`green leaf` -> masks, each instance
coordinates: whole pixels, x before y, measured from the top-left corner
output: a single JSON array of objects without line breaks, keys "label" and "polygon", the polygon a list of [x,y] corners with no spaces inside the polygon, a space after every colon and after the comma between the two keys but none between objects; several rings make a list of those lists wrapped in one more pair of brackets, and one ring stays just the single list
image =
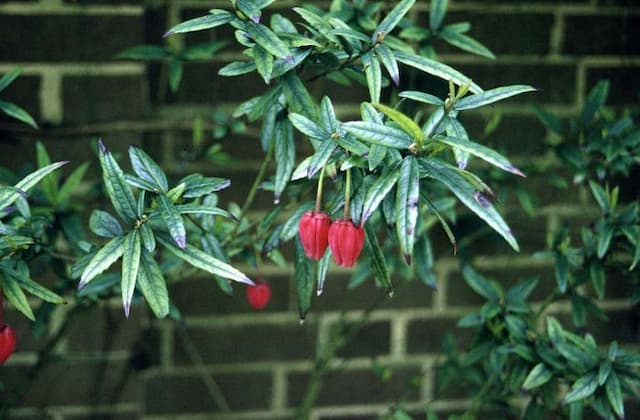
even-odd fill
[{"label": "green leaf", "polygon": [[605,271],[603,265],[598,261],[593,260],[590,264],[590,276],[594,290],[596,294],[599,299],[603,299],[605,292],[605,284],[606,280],[605,275]]},{"label": "green leaf", "polygon": [[343,124],[343,128],[348,132],[358,138],[367,142],[393,148],[406,149],[414,142],[410,135],[399,129],[371,122],[363,121],[348,122]]},{"label": "green leaf", "polygon": [[276,172],[274,184],[274,203],[278,205],[282,193],[287,186],[291,178],[295,163],[295,146],[292,125],[288,119],[278,119],[276,123],[275,132],[274,154],[277,160]]},{"label": "green leaf", "polygon": [[0,92],[2,91],[8,86],[18,77],[22,70],[22,66],[19,66],[14,68],[8,72],[3,75],[0,79]]},{"label": "green leaf", "polygon": [[220,68],[217,75],[229,77],[241,75],[249,73],[257,69],[256,65],[254,61],[243,61],[245,62],[235,61],[237,62],[232,62]]},{"label": "green leaf", "polygon": [[296,292],[299,314],[301,322],[304,321],[306,314],[310,308],[311,304],[311,299],[314,288],[314,282],[312,272],[312,265],[311,260],[306,257],[301,243],[298,237],[296,237],[295,241],[294,256],[295,254],[294,264],[295,270]]},{"label": "green leaf", "polygon": [[73,193],[81,182],[89,166],[89,163],[85,162],[77,167],[67,178],[60,188],[57,195],[56,200],[57,203],[64,203],[68,201]]},{"label": "green leaf", "polygon": [[[445,130],[448,136],[455,138],[463,142],[468,142],[469,138],[464,126],[456,119],[448,116],[444,118]],[[457,166],[462,169],[466,168],[468,164],[470,153],[458,147],[453,147],[453,150]]]},{"label": "green leaf", "polygon": [[538,363],[529,373],[526,378],[522,386],[523,389],[528,391],[535,388],[539,387],[547,383],[551,379],[553,375],[551,370],[543,363]]},{"label": "green leaf", "polygon": [[29,275],[28,269],[26,269],[26,273],[23,273],[18,270],[14,270],[2,267],[2,271],[6,276],[10,277],[17,282],[20,287],[31,294],[47,302],[58,304],[66,303],[64,298],[37,283],[30,278]]},{"label": "green leaf", "polygon": [[188,204],[174,205],[175,209],[181,214],[194,214],[205,215],[222,216],[230,219],[237,220],[233,214],[226,210],[216,207],[204,204],[202,205],[190,203]]},{"label": "green leaf", "polygon": [[240,11],[248,18],[255,23],[259,23],[262,14],[260,8],[256,4],[255,0],[235,0],[235,8]]},{"label": "green leaf", "polygon": [[199,60],[211,60],[215,58],[215,54],[220,50],[227,46],[230,43],[227,41],[211,41],[207,42],[199,43],[186,49],[181,55],[184,60],[192,61]]},{"label": "green leaf", "polygon": [[438,30],[443,20],[446,13],[448,0],[432,0],[430,7],[429,23],[430,29],[434,32]]},{"label": "green leaf", "polygon": [[397,60],[407,65],[415,68],[419,70],[443,79],[448,81],[449,80],[460,86],[468,84],[471,92],[475,93],[479,93],[483,91],[478,85],[474,83],[467,77],[458,71],[446,65],[431,59],[414,54],[401,51],[393,51]]},{"label": "green leaf", "polygon": [[258,72],[262,77],[265,83],[269,84],[270,82],[273,70],[274,59],[273,55],[259,45],[256,45],[253,49],[253,55],[256,66]]},{"label": "green leaf", "polygon": [[436,96],[425,93],[418,91],[408,90],[410,91],[404,91],[399,93],[399,97],[410,99],[419,102],[437,106],[444,106],[444,101]]},{"label": "green leaf", "polygon": [[401,252],[407,262],[410,266],[412,257],[417,219],[419,211],[419,198],[420,182],[418,161],[415,157],[410,155],[404,158],[400,170],[400,175],[397,183],[396,196],[396,230]]},{"label": "green leaf", "polygon": [[27,111],[15,104],[8,102],[0,100],[0,109],[7,115],[11,117],[29,125],[33,128],[37,129],[38,125],[33,118]]},{"label": "green leaf", "polygon": [[399,111],[395,109],[382,104],[373,104],[373,106],[395,122],[399,125],[401,129],[405,131],[411,135],[415,141],[421,141],[424,137],[422,130],[411,118]]},{"label": "green leaf", "polygon": [[417,277],[427,286],[434,289],[437,289],[436,277],[433,271],[434,262],[433,253],[431,245],[431,242],[426,234],[422,234],[417,240],[414,249],[414,267]]},{"label": "green leaf", "polygon": [[317,278],[316,295],[320,296],[323,292],[327,274],[330,265],[331,259],[331,252],[329,248],[327,248],[323,257],[319,261],[317,265]]},{"label": "green leaf", "polygon": [[450,44],[465,51],[490,59],[495,59],[495,55],[484,45],[473,38],[458,32],[447,30],[446,29],[439,33],[439,37]]},{"label": "green leaf", "polygon": [[595,391],[598,385],[597,379],[597,375],[593,372],[589,372],[574,382],[569,393],[565,396],[564,401],[565,404],[569,404],[576,401],[584,399],[592,395]]},{"label": "green leaf", "polygon": [[506,158],[496,151],[478,143],[468,140],[442,136],[438,136],[431,138],[435,141],[439,143],[445,144],[451,147],[456,148],[482,159],[495,166],[508,172],[524,177],[524,174]]},{"label": "green leaf", "polygon": [[566,255],[562,254],[557,254],[555,258],[554,272],[559,291],[562,293],[566,292],[569,280],[569,265]]},{"label": "green leaf", "polygon": [[[205,177],[199,174],[191,174],[182,179],[179,184],[184,184],[184,191],[180,196],[184,198],[197,198],[219,191],[228,187],[231,185],[231,181],[228,179],[216,177]],[[173,202],[175,201],[171,196]]]},{"label": "green leaf", "polygon": [[17,281],[16,281],[10,277],[5,277],[1,279],[2,281],[2,291],[7,299],[14,307],[17,310],[23,314],[32,321],[35,321],[35,317],[31,308],[30,307],[26,296],[20,287]]},{"label": "green leaf", "polygon": [[209,15],[196,18],[183,22],[173,27],[162,36],[165,37],[179,33],[183,33],[215,28],[230,22],[234,19],[234,15],[226,11],[211,9]]},{"label": "green leaf", "polygon": [[162,192],[167,192],[168,188],[168,182],[165,173],[155,161],[146,153],[141,149],[135,146],[129,146],[129,155],[134,172],[141,178],[153,184]]},{"label": "green leaf", "polygon": [[581,123],[585,125],[589,124],[597,113],[604,105],[608,96],[610,83],[606,80],[601,80],[592,89],[589,94],[584,105],[581,117]]},{"label": "green leaf", "polygon": [[92,232],[99,236],[107,238],[111,238],[122,235],[123,231],[118,221],[108,213],[104,211],[95,209],[92,213],[89,222],[89,226]]},{"label": "green leaf", "polygon": [[105,186],[107,194],[115,210],[123,219],[129,223],[134,222],[138,216],[136,213],[137,206],[132,192],[125,179],[123,172],[109,151],[100,140],[99,145],[100,150],[99,155],[100,162],[103,172],[103,182]]},{"label": "green leaf", "polygon": [[506,294],[506,303],[520,302],[524,302],[535,289],[538,284],[538,278],[530,278],[519,283],[509,289]]},{"label": "green leaf", "polygon": [[[155,193],[159,192],[157,187],[152,183],[148,181],[137,176],[128,174],[124,174],[124,178],[127,184],[134,187],[144,191]],[[138,210],[138,207],[136,207],[136,215]]]},{"label": "green leaf", "polygon": [[288,114],[288,118],[296,129],[307,136],[315,140],[323,141],[324,140],[331,139],[331,133],[308,118],[303,115],[296,113],[292,112]]},{"label": "green leaf", "polygon": [[362,56],[362,60],[364,67],[365,75],[369,92],[371,102],[379,104],[382,86],[382,73],[379,61],[373,57],[372,53],[367,53]]},{"label": "green leaf", "polygon": [[81,276],[81,280],[77,289],[81,289],[94,278],[106,270],[122,256],[123,252],[124,236],[119,236],[112,239],[103,246],[93,257],[89,262],[83,271]]},{"label": "green leaf", "polygon": [[[58,189],[58,184],[59,178],[58,173],[54,171],[42,179],[41,183],[41,187],[50,203],[56,203],[56,197]],[[52,164],[48,153],[42,142],[38,141],[36,144],[36,151],[38,167],[42,168]]]},{"label": "green leaf", "polygon": [[462,203],[475,213],[506,240],[514,250],[519,251],[519,247],[516,240],[508,226],[500,215],[490,203],[485,200],[478,200],[478,191],[452,167],[439,159],[431,158],[420,158],[421,167],[425,172],[428,177],[435,179],[442,183],[458,197]]},{"label": "green leaf", "polygon": [[379,36],[383,38],[392,31],[414,4],[416,0],[402,0],[396,4],[396,5],[378,25],[373,32],[372,38],[373,42],[377,40]]},{"label": "green leaf", "polygon": [[31,173],[15,184],[13,188],[0,189],[0,209],[4,209],[14,203],[17,199],[21,197],[22,193],[26,193],[45,177],[53,171],[66,164],[66,160],[61,162],[57,162],[37,170]]},{"label": "green leaf", "polygon": [[170,62],[169,71],[169,84],[171,92],[175,93],[178,91],[180,83],[182,79],[183,73],[183,65],[182,61],[178,59],[175,59]]},{"label": "green leaf", "polygon": [[171,56],[171,55],[164,47],[157,45],[139,45],[134,47],[127,49],[115,55],[114,58],[119,59],[148,60],[162,60]]},{"label": "green leaf", "polygon": [[136,281],[140,267],[141,245],[140,235],[138,229],[134,229],[127,234],[123,245],[122,266],[122,272],[121,285],[122,299],[125,315],[128,319],[131,302],[136,285]]},{"label": "green leaf", "polygon": [[242,283],[253,285],[255,284],[244,274],[232,266],[188,244],[184,249],[178,247],[167,237],[163,235],[157,235],[157,240],[169,251],[181,259],[193,266],[202,270],[218,276]]},{"label": "green leaf", "polygon": [[307,171],[307,177],[310,179],[323,167],[325,166],[331,157],[337,146],[336,142],[330,139],[328,139],[323,141],[318,149],[314,155],[312,155]]},{"label": "green leaf", "polygon": [[511,85],[488,90],[474,95],[465,96],[454,104],[454,109],[459,110],[463,110],[472,109],[487,105],[522,93],[536,91],[537,89],[528,85]]},{"label": "green leaf", "polygon": [[548,130],[557,135],[561,135],[564,131],[564,123],[559,119],[550,113],[537,106],[534,107],[534,111],[540,121]]},{"label": "green leaf", "polygon": [[145,249],[149,252],[154,252],[156,245],[155,237],[152,230],[147,223],[140,226],[140,232],[142,243]]},{"label": "green leaf", "polygon": [[589,181],[589,186],[591,190],[593,196],[603,212],[607,213],[610,211],[608,194],[606,192],[600,185],[592,180]]},{"label": "green leaf", "polygon": [[616,373],[615,372],[611,372],[605,386],[606,394],[610,405],[613,409],[617,416],[622,419],[625,417],[623,396],[622,394],[620,382]]},{"label": "green leaf", "polygon": [[601,224],[597,242],[597,254],[598,258],[602,259],[605,255],[609,249],[614,232],[614,226],[606,221]]},{"label": "green leaf", "polygon": [[246,30],[256,43],[277,58],[283,58],[291,56],[290,50],[278,36],[266,26],[255,22],[247,22],[246,26]]},{"label": "green leaf", "polygon": [[390,48],[384,45],[380,44],[376,46],[374,51],[376,55],[389,74],[389,75],[396,86],[398,86],[400,81],[400,75],[398,65],[394,55]]},{"label": "green leaf", "polygon": [[137,286],[147,302],[156,317],[161,319],[167,316],[170,308],[168,294],[164,277],[160,268],[150,253],[144,250],[141,255],[139,272],[137,282]]},{"label": "green leaf", "polygon": [[375,276],[378,282],[383,286],[390,297],[393,295],[393,285],[392,285],[390,273],[387,267],[383,250],[382,250],[378,241],[375,229],[371,224],[363,224],[365,229],[365,244],[371,259],[371,265]]},{"label": "green leaf", "polygon": [[479,274],[469,265],[465,265],[462,269],[462,273],[464,278],[467,283],[475,292],[489,300],[494,301],[500,301],[500,292],[495,284],[494,284]]},{"label": "green leaf", "polygon": [[165,194],[159,194],[157,198],[158,209],[162,218],[168,229],[172,238],[180,248],[185,248],[186,244],[186,231],[182,217],[170,199]]},{"label": "green leaf", "polygon": [[297,76],[291,72],[282,77],[281,83],[283,88],[283,91],[290,109],[295,112],[306,116],[312,120],[316,120],[317,116],[317,109],[312,97],[298,76]]},{"label": "green leaf", "polygon": [[612,370],[612,366],[611,361],[605,359],[599,367],[598,372],[598,385],[601,386],[605,384]]},{"label": "green leaf", "polygon": [[367,191],[364,200],[364,204],[360,224],[362,225],[368,220],[378,207],[384,198],[392,189],[400,176],[400,169],[394,166],[379,176],[371,185]]}]

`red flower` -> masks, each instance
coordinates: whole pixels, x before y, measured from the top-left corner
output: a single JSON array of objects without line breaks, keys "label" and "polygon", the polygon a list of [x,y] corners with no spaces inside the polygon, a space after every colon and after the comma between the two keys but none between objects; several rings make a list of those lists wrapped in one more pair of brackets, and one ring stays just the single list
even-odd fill
[{"label": "red flower", "polygon": [[309,211],[302,216],[299,225],[299,234],[301,242],[307,257],[316,260],[320,260],[324,254],[328,244],[328,239],[329,229],[331,225],[331,220],[327,214],[323,212]]},{"label": "red flower", "polygon": [[330,248],[335,261],[338,266],[347,267],[352,267],[356,262],[362,250],[364,243],[364,232],[363,227],[356,227],[351,220],[346,220],[342,219],[334,222],[329,229],[329,235],[328,239]]},{"label": "red flower", "polygon": [[257,280],[255,286],[247,286],[246,292],[246,296],[249,303],[254,309],[259,310],[263,309],[267,305],[270,300],[272,292],[270,287],[266,281],[262,280]]},{"label": "red flower", "polygon": [[8,325],[0,326],[0,364],[2,364],[12,355],[14,351],[16,346],[16,342],[17,338],[15,333],[12,328]]}]

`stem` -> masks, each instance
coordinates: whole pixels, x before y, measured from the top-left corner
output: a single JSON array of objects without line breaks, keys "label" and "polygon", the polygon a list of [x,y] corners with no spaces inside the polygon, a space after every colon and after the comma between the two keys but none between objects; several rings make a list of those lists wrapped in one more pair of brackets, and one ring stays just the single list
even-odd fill
[{"label": "stem", "polygon": [[359,59],[365,54],[371,51],[377,45],[383,40],[378,37],[375,42],[368,47],[361,51],[357,54],[350,57],[342,63],[337,67],[333,69],[326,70],[311,77],[306,80],[308,82],[312,82],[327,75],[336,71],[339,71],[354,63]]},{"label": "stem", "polygon": [[346,179],[345,194],[344,217],[345,220],[350,220],[350,206],[351,184],[351,172],[349,167],[346,172]]},{"label": "stem", "polygon": [[323,187],[324,175],[326,166],[323,166],[320,173],[319,178],[317,189],[316,200],[315,208],[315,212],[319,212],[321,209],[321,203],[322,199]]}]

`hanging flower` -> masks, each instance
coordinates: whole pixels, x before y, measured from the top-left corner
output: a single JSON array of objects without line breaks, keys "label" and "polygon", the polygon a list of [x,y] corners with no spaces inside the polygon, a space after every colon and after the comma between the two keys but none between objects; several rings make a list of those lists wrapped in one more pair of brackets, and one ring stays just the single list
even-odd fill
[{"label": "hanging flower", "polygon": [[15,350],[16,345],[17,337],[13,329],[8,325],[2,325],[0,328],[0,364],[2,364],[12,355]]},{"label": "hanging flower", "polygon": [[257,280],[255,286],[247,286],[246,292],[246,296],[249,303],[254,309],[259,310],[264,309],[269,302],[272,294],[271,289],[269,285],[266,281],[262,280]]},{"label": "hanging flower", "polygon": [[351,220],[342,219],[334,222],[329,229],[328,241],[334,260],[338,266],[346,267],[350,267],[354,266],[362,250],[364,243],[364,231],[362,226],[356,227]]},{"label": "hanging flower", "polygon": [[299,224],[299,234],[301,242],[307,257],[316,260],[320,260],[323,256],[327,247],[329,231],[331,224],[331,219],[326,213],[319,211],[307,211],[302,217]]}]

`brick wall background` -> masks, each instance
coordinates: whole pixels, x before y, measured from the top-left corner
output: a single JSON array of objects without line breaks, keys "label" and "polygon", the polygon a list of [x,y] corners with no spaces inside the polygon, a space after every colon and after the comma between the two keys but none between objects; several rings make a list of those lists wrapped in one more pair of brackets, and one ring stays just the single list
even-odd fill
[{"label": "brick wall background", "polygon": [[[354,293],[344,293],[348,272],[334,271],[304,326],[299,326],[291,271],[269,266],[263,270],[275,293],[265,312],[253,313],[241,295],[232,300],[222,295],[210,278],[194,279],[169,292],[185,316],[184,325],[155,320],[139,306],[128,321],[124,320],[118,302],[88,312],[74,322],[58,351],[59,355],[30,390],[22,406],[10,414],[13,419],[49,417],[64,420],[95,418],[278,419],[291,418],[305,388],[316,349],[327,340],[328,331],[345,308],[353,318],[379,293],[369,281]],[[233,154],[237,163],[223,168],[181,163],[176,157],[191,147],[192,116],[209,117],[216,106],[231,107],[263,87],[258,78],[224,79],[215,76],[217,68],[238,55],[233,52],[221,54],[217,63],[188,63],[179,94],[158,93],[159,66],[111,59],[115,53],[137,44],[158,43],[162,32],[179,21],[206,13],[210,7],[227,7],[227,1],[181,0],[21,0],[0,2],[0,74],[21,63],[24,73],[2,96],[25,107],[42,125],[36,133],[0,118],[0,164],[14,167],[34,156],[35,138],[44,140],[53,158],[69,160],[75,165],[89,158],[94,176],[98,167],[88,146],[91,136],[100,135],[111,149],[123,151],[130,144],[140,144],[176,176],[188,169],[232,178],[234,187],[221,198],[241,202],[248,189],[261,154],[247,153],[258,145],[254,131],[222,142],[223,149]],[[605,76],[612,80],[610,102],[618,106],[637,105],[640,88],[640,6],[634,1],[596,0],[551,1],[539,0],[483,1],[451,0],[447,22],[470,20],[473,25],[471,34],[498,54],[493,62],[441,47],[442,59],[486,87],[525,82],[543,90],[494,107],[503,114],[503,122],[489,141],[505,150],[515,162],[542,158],[544,129],[532,114],[531,104],[539,104],[563,116],[578,111],[590,86]],[[415,282],[399,287],[395,296],[372,314],[372,322],[360,332],[355,344],[344,349],[319,398],[313,419],[371,419],[401,396],[418,416],[428,400],[444,414],[465,407],[459,395],[437,393],[434,374],[444,333],[479,301],[462,279],[446,242],[436,242],[439,289],[436,293]],[[524,250],[515,256],[504,243],[489,239],[475,258],[477,269],[507,283],[531,274],[541,275],[543,284],[554,284],[550,265],[530,258],[532,252],[544,248],[546,232],[564,220],[589,220],[585,196],[541,191],[542,207],[533,219],[516,210],[508,210],[507,218]],[[624,279],[610,279],[604,308],[610,312],[611,325],[594,324],[597,340],[616,339],[625,344],[640,345],[637,317],[628,306]],[[30,338],[28,322],[11,312],[7,318],[18,328],[20,350],[0,372],[7,386],[22,386],[25,371],[35,360],[39,344]],[[361,90],[316,86],[315,94],[332,94],[344,117],[357,112],[356,103],[367,96]],[[372,364],[393,366],[394,376],[384,385],[372,372]],[[486,112],[469,115],[471,134],[480,132],[490,116]],[[195,34],[170,41],[189,44],[229,33]],[[421,21],[427,21],[429,1],[418,1],[414,13]],[[271,8],[288,8],[298,2],[281,0]],[[258,201],[264,210],[271,198],[266,194]],[[557,304],[551,310],[562,314],[569,308]],[[461,343],[467,338],[462,330],[455,330]],[[409,378],[420,378],[414,385],[407,385]],[[525,179],[535,189],[537,180]]]}]

